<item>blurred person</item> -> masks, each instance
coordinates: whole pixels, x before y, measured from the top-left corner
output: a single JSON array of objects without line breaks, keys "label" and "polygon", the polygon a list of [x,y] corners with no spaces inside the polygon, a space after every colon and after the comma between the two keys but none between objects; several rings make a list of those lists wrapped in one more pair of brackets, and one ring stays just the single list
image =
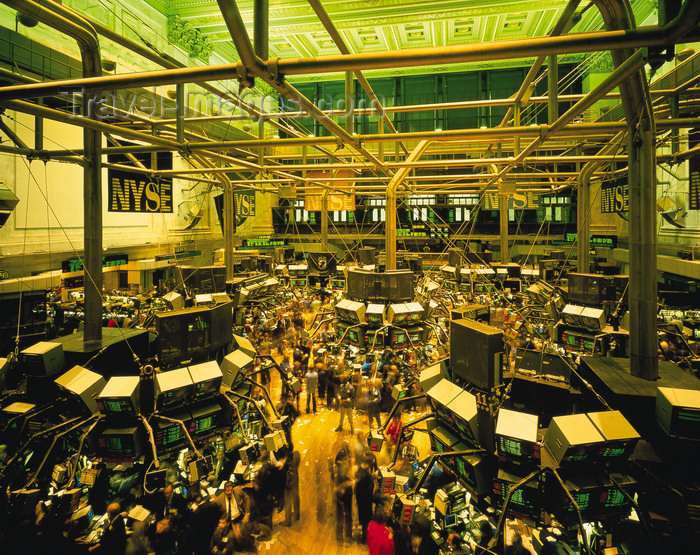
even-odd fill
[{"label": "blurred person", "polygon": [[285,477],[284,508],[285,515],[284,526],[291,526],[293,521],[298,521],[300,517],[299,475],[299,469],[301,456],[298,451],[287,448],[284,454],[284,461],[282,467]]},{"label": "blurred person", "polygon": [[333,466],[333,481],[334,487],[333,491],[336,513],[336,539],[339,543],[343,542],[343,532],[346,541],[352,541],[352,505],[353,481],[350,474],[351,470],[350,451],[348,444],[344,443],[340,450],[336,455]]},{"label": "blurred person", "polygon": [[339,391],[340,403],[339,410],[340,414],[340,418],[338,426],[334,431],[342,431],[344,418],[347,416],[349,422],[351,433],[354,433],[353,412],[354,388],[347,378],[346,376],[342,380],[341,386]]},{"label": "blurred person", "polygon": [[231,523],[246,522],[249,520],[250,506],[250,501],[248,496],[241,487],[235,487],[232,481],[227,481],[224,487],[224,491],[215,498],[218,504],[222,513],[228,518]]},{"label": "blurred person", "polygon": [[355,495],[357,508],[358,520],[362,530],[361,537],[361,543],[367,544],[367,530],[372,514],[372,502],[374,494],[374,476],[370,469],[373,459],[364,454],[360,461],[360,465],[356,473],[355,482]]},{"label": "blurred person", "polygon": [[367,543],[370,555],[395,555],[393,531],[387,525],[389,518],[387,506],[383,503],[379,503],[376,507],[371,521],[369,522],[367,532]]},{"label": "blurred person", "polygon": [[368,420],[369,428],[372,429],[372,422],[374,418],[377,424],[377,428],[381,428],[380,413],[380,407],[382,396],[375,380],[369,380],[366,396]]},{"label": "blurred person", "polygon": [[88,551],[97,553],[100,555],[122,555],[126,548],[126,528],[119,503],[111,503],[107,508],[107,520],[106,525],[98,543],[90,547]]},{"label": "blurred person", "polygon": [[491,524],[488,520],[482,520],[479,525],[480,534],[481,536],[478,543],[474,547],[474,555],[485,555],[489,553],[488,546],[491,540],[494,536],[494,532],[493,528]]},{"label": "blurred person", "polygon": [[306,412],[308,415],[311,405],[315,415],[317,411],[318,374],[317,369],[313,366],[309,366],[307,373],[303,376],[306,383],[307,389]]},{"label": "blurred person", "polygon": [[505,555],[529,555],[530,551],[523,545],[523,541],[521,535],[517,532],[513,534],[511,545],[506,546],[505,551],[504,550]]},{"label": "blurred person", "polygon": [[393,449],[398,448],[398,445],[401,434],[401,431],[403,426],[401,417],[401,413],[398,412],[394,414],[390,423],[386,430],[385,435],[387,439],[387,446],[390,454],[393,454]]},{"label": "blurred person", "polygon": [[236,542],[232,525],[226,514],[222,515],[215,530],[212,535],[210,542],[210,555],[228,555],[233,554]]}]

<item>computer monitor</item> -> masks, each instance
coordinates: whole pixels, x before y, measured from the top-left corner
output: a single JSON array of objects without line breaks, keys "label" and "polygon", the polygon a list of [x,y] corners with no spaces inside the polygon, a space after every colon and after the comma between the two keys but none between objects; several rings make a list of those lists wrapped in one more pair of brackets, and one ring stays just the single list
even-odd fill
[{"label": "computer monitor", "polygon": [[597,462],[600,449],[605,445],[605,439],[585,413],[553,417],[544,437],[544,444],[556,463],[561,466],[575,466],[582,467]]},{"label": "computer monitor", "polygon": [[97,406],[100,411],[105,414],[119,415],[128,414],[139,414],[139,408],[140,378],[137,376],[113,376],[107,383],[104,388],[97,397]]},{"label": "computer monitor", "polygon": [[420,343],[423,342],[426,335],[425,329],[421,326],[412,326],[414,327],[407,328],[408,336],[411,342],[416,346]]},{"label": "computer monitor", "polygon": [[166,410],[171,407],[183,405],[191,401],[194,395],[194,384],[187,367],[177,369],[155,374],[155,380],[154,388],[156,396],[156,406],[158,410]]},{"label": "computer monitor", "polygon": [[364,341],[365,337],[364,330],[360,327],[353,328],[349,328],[347,332],[346,337],[347,341],[352,345],[360,348],[364,346]]},{"label": "computer monitor", "polygon": [[410,315],[411,313],[406,303],[397,303],[389,305],[386,311],[388,323],[399,326],[405,326],[409,321]]},{"label": "computer monitor", "polygon": [[[535,521],[539,521],[543,506],[543,497],[540,486],[539,481],[532,481],[524,484],[517,489],[512,491],[507,509],[507,514],[517,517]],[[508,472],[499,468],[497,475],[493,478],[492,500],[495,505],[502,509],[505,503],[509,491],[526,476]]]},{"label": "computer monitor", "polygon": [[[564,486],[573,499],[584,521],[601,520],[611,517],[619,518],[624,516],[630,512],[631,506],[628,495],[632,495],[637,482],[632,478],[624,474],[616,473],[611,474],[584,472],[569,478],[564,482]],[[559,521],[565,524],[575,524],[578,520],[578,516],[574,505],[558,483],[548,476],[544,483],[548,511],[555,515]]]},{"label": "computer monitor", "polygon": [[405,330],[394,328],[390,328],[389,338],[391,347],[396,350],[400,350],[408,347],[408,335]]},{"label": "computer monitor", "polygon": [[449,380],[443,378],[427,391],[428,401],[433,410],[437,415],[439,420],[451,426],[453,425],[452,411],[447,408],[448,404],[464,391],[463,389]]},{"label": "computer monitor", "polygon": [[19,358],[22,366],[27,376],[36,377],[45,377],[54,375],[61,371],[65,365],[65,357],[62,343],[48,342],[39,342],[22,350]]},{"label": "computer monitor", "polygon": [[175,415],[171,415],[174,421],[159,419],[153,425],[154,441],[157,446],[166,449],[171,449],[180,446],[186,439],[185,431],[179,421],[188,422],[191,418],[188,412],[184,415],[180,414]]},{"label": "computer monitor", "polygon": [[423,307],[420,303],[416,302],[409,302],[405,304],[409,312],[408,319],[409,324],[421,321],[423,317],[425,311]]},{"label": "computer monitor", "polygon": [[193,421],[193,435],[199,437],[213,433],[219,425],[219,419],[222,414],[222,408],[217,404],[209,404],[203,407],[193,408],[191,412]]},{"label": "computer monitor", "polygon": [[373,303],[369,303],[365,312],[364,317],[366,323],[373,327],[381,327],[384,323],[384,315],[385,307],[383,304]]},{"label": "computer monitor", "polygon": [[458,523],[458,515],[454,514],[449,514],[445,516],[444,521],[444,528],[448,529],[451,528],[455,527]]},{"label": "computer monitor", "polygon": [[601,434],[606,442],[600,446],[596,455],[598,463],[605,464],[610,464],[623,463],[628,460],[641,436],[625,418],[619,411],[603,411],[587,413],[587,415],[596,428]]},{"label": "computer monitor", "polygon": [[478,417],[477,404],[476,397],[468,391],[462,391],[451,401],[446,405],[446,409],[450,411],[450,420],[452,425],[460,434],[463,439],[474,445],[478,445],[478,425],[477,421]]},{"label": "computer monitor", "polygon": [[108,459],[125,460],[134,459],[140,456],[142,451],[140,427],[128,427],[126,428],[111,428],[105,429],[99,437],[98,444],[100,455]]},{"label": "computer monitor", "polygon": [[536,466],[540,463],[541,457],[540,445],[537,440],[538,416],[501,408],[498,414],[495,433],[497,453],[500,460],[527,466]]},{"label": "computer monitor", "polygon": [[491,478],[489,470],[489,464],[484,458],[477,455],[457,455],[454,459],[453,469],[457,480],[471,494],[475,501],[478,501],[490,494],[491,484]]},{"label": "computer monitor", "polygon": [[362,323],[365,321],[366,305],[363,303],[346,299],[341,299],[335,306],[336,315],[342,320],[346,321],[353,324]]},{"label": "computer monitor", "polygon": [[209,397],[219,393],[223,377],[223,373],[216,361],[210,361],[199,364],[187,366],[194,386],[194,399],[197,400]]},{"label": "computer monitor", "polygon": [[446,453],[454,450],[454,446],[460,444],[460,438],[453,433],[449,427],[442,425],[438,420],[429,420],[428,423],[429,437],[432,450],[437,453]]}]

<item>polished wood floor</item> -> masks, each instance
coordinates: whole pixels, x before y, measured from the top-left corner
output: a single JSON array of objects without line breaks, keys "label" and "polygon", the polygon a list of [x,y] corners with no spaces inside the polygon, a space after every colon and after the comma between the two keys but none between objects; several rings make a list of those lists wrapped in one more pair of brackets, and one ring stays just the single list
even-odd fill
[{"label": "polished wood floor", "polygon": [[[332,501],[328,460],[334,458],[345,440],[349,443],[351,450],[357,438],[358,431],[366,435],[369,429],[365,415],[354,414],[355,437],[350,434],[348,423],[344,423],[344,432],[334,431],[339,421],[339,412],[319,406],[317,414],[305,414],[305,392],[302,392],[300,408],[302,413],[293,427],[292,436],[295,447],[301,454],[300,477],[300,487],[301,509],[300,520],[289,527],[283,527],[284,513],[275,513],[273,523],[273,535],[271,541],[258,543],[259,553],[281,554],[299,554],[348,555],[369,553],[367,547],[356,542],[342,544],[336,543],[334,509]],[[415,433],[414,442],[419,449],[420,459],[430,454],[427,434]],[[272,375],[271,393],[273,400],[279,399],[280,389],[279,376]],[[386,464],[391,459],[384,449],[377,457],[379,465]],[[353,514],[355,535],[359,534],[356,514]],[[419,415],[408,414],[405,421]],[[382,414],[383,421],[387,414]]]}]

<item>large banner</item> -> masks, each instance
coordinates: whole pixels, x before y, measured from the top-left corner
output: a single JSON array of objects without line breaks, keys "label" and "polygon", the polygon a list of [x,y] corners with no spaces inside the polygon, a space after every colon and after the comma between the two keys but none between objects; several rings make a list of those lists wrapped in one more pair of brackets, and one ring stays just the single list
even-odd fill
[{"label": "large banner", "polygon": [[[531,192],[516,192],[507,196],[507,209],[534,209],[539,207],[539,196]],[[486,192],[484,195],[483,209],[488,210],[496,210],[500,209],[500,200],[501,194],[494,192]]]},{"label": "large banner", "polygon": [[622,178],[617,180],[601,184],[601,213],[616,213],[627,212],[629,209],[629,186],[626,178]]},{"label": "large banner", "polygon": [[[156,177],[152,178],[143,173],[132,172],[118,168],[108,168],[108,212],[152,213],[158,212],[173,213],[172,178]],[[159,152],[156,157],[156,168],[160,170],[168,170],[173,168],[173,156],[171,152]],[[109,164],[133,165],[132,160],[125,155],[119,154],[108,155]],[[147,168],[151,168],[151,153],[137,153],[132,155]],[[122,146],[134,146],[129,143],[123,142]]]},{"label": "large banner", "polygon": [[[696,154],[689,159],[689,209],[696,210],[700,210],[700,155]],[[691,149],[694,148],[700,144],[700,130],[694,129],[689,133],[689,145]]]},{"label": "large banner", "polygon": [[355,211],[354,181],[350,170],[337,170],[332,176],[339,181],[330,181],[331,173],[327,171],[316,171],[308,172],[306,176],[310,181],[305,198],[304,210],[309,211],[322,211],[323,207],[323,199],[324,191],[322,187],[313,187],[313,182],[324,183],[331,187],[337,191],[348,190],[347,194],[340,192],[329,192],[326,197],[326,209],[329,211]]},{"label": "large banner", "polygon": [[246,190],[244,191],[234,192],[234,196],[235,214],[237,218],[245,218],[249,216],[255,216],[255,191]]},{"label": "large banner", "polygon": [[[328,194],[326,198],[326,209],[329,211],[351,211],[355,210],[355,196],[351,194],[350,195],[340,194]],[[304,209],[308,211],[321,211],[323,208],[323,194],[307,194],[305,197],[305,204]]]}]

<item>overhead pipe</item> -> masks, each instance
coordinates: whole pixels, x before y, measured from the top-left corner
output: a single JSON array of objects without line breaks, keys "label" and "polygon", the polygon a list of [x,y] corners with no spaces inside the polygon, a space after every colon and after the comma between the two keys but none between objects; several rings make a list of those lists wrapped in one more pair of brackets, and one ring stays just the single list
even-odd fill
[{"label": "overhead pipe", "polygon": [[[87,17],[83,16],[85,20],[92,25],[99,34],[153,62],[168,69],[183,68],[189,67],[165,54],[156,52],[153,45],[147,43],[153,50],[145,47],[119,34],[105,26]],[[256,120],[267,119],[254,105],[243,101],[234,94],[220,89],[204,81],[195,81],[195,83],[207,91],[221,98],[233,101]],[[293,136],[301,136],[296,129],[287,125],[282,122],[270,121],[271,125],[277,129]],[[320,149],[321,153],[330,154]],[[230,79],[231,75],[222,78]]]},{"label": "overhead pipe", "polygon": [[[654,26],[624,31],[608,31],[571,34],[563,36],[500,41],[455,46],[420,48],[404,50],[281,60],[275,59],[264,62],[255,56],[247,34],[234,33],[232,37],[242,61],[237,63],[175,69],[40,83],[31,85],[18,85],[0,88],[0,100],[58,95],[62,88],[79,85],[86,91],[90,92],[132,87],[145,87],[188,82],[210,81],[238,77],[249,84],[253,76],[267,75],[272,81],[281,76],[298,75],[443,64],[452,64],[556,54],[565,54],[647,47],[664,47],[672,44],[692,28],[698,6],[686,1],[677,17],[665,27]],[[238,8],[231,9],[231,2],[218,0],[225,18]],[[239,12],[233,29],[246,29]]]},{"label": "overhead pipe", "polygon": [[[629,126],[630,146],[628,150],[629,170],[629,258],[630,366],[632,375],[651,381],[658,379],[656,308],[657,299],[656,220],[655,200],[656,192],[655,125],[651,99],[647,89],[645,76],[642,71],[638,71],[626,82],[621,84],[620,89],[625,118]],[[608,29],[619,30],[631,29],[635,26],[632,10],[628,0],[594,0]],[[668,30],[667,44],[673,44],[686,33],[694,29],[700,21],[700,3],[692,0],[685,2]],[[613,64],[619,67],[626,51],[612,51]]]},{"label": "overhead pipe", "polygon": [[[254,75],[262,79],[285,97],[297,103],[344,144],[353,148],[359,152],[377,167],[385,170],[383,163],[353,139],[352,135],[331,119],[327,117],[308,99],[290,84],[280,75],[268,71],[265,63],[255,54],[236,2],[232,0],[217,0],[223,17],[244,67]],[[243,84],[252,85],[252,81],[243,78]]]},{"label": "overhead pipe", "polygon": [[[591,220],[590,213],[590,194],[591,180],[595,172],[603,165],[608,163],[602,160],[588,161],[581,171],[577,179],[578,198],[577,207],[577,224],[578,228],[577,249],[577,271],[583,273],[588,273],[590,269],[590,224]],[[600,149],[599,154],[615,158],[615,153],[622,145],[622,141],[627,134],[627,131],[621,131],[604,146]]]},{"label": "overhead pipe", "polygon": [[[386,188],[386,202],[385,241],[386,265],[387,270],[396,270],[396,232],[397,210],[397,201],[398,189],[403,183],[413,167],[409,166],[400,169],[394,174]],[[406,159],[406,164],[411,164],[419,159],[431,143],[428,139],[419,142]]]},{"label": "overhead pipe", "polygon": [[[124,138],[148,142],[152,144],[167,147],[174,150],[178,150],[182,148],[180,144],[173,140],[133,130],[127,127],[109,124],[96,120],[75,116],[69,113],[21,100],[11,100],[4,103],[7,109],[64,123],[75,125],[91,131],[107,133]],[[80,152],[75,149],[69,152]],[[85,148],[80,153],[86,153]]]},{"label": "overhead pipe", "polygon": [[32,149],[10,128],[7,124],[4,119],[0,118],[0,128],[16,146],[19,150],[20,149],[31,151]]},{"label": "overhead pipe", "polygon": [[[219,160],[231,164],[236,164],[240,167],[230,169],[230,171],[237,169],[241,170],[260,171],[262,167],[257,164],[228,156],[206,149],[219,148],[219,144],[211,142],[199,143],[198,148],[190,148],[190,144],[182,145],[173,140],[136,131],[120,126],[108,124],[95,120],[79,117],[44,106],[18,100],[5,102],[7,108],[16,111],[82,127],[89,130],[100,131],[123,137],[149,142],[167,149],[180,151],[184,149],[192,151],[196,150],[204,154],[209,158]],[[281,166],[268,166],[266,170],[277,175],[297,180],[296,176],[284,172],[285,168]],[[135,147],[131,148],[120,148],[124,152],[153,152],[159,149],[151,147]],[[36,156],[41,157],[42,153],[38,152]],[[84,148],[81,152],[88,152]],[[65,152],[77,152],[71,150]]]},{"label": "overhead pipe", "polygon": [[[83,134],[85,156],[83,178],[84,241],[85,309],[84,341],[99,340],[102,335],[102,194],[101,171],[101,134],[99,130],[85,128]],[[83,78],[101,76],[102,72],[98,38],[93,28],[80,17],[68,12],[61,4],[52,2],[50,7],[42,6],[31,0],[1,0],[5,5],[46,24],[51,27],[75,39],[81,52]],[[82,104],[83,116],[90,119],[88,95],[84,95]]]},{"label": "overhead pipe", "polygon": [[[355,107],[353,111],[356,116],[371,115],[386,113],[403,113],[427,111],[444,110],[473,109],[471,108],[513,106],[513,98],[506,99],[485,99],[438,103],[410,104],[405,105],[383,106],[379,109]],[[212,115],[187,117],[185,121],[189,123],[202,123],[222,121],[233,121],[250,120],[248,115]],[[689,93],[700,94],[700,88],[690,88],[692,84],[683,88],[679,87],[672,89],[659,89],[650,91],[652,98],[665,99],[670,96],[677,95],[685,90]],[[279,111],[277,112],[261,112],[259,117],[268,120],[279,118],[291,119],[309,117],[308,113],[301,111]],[[584,94],[557,95],[558,102],[575,102],[583,98]],[[551,100],[549,96],[529,97],[528,104],[548,104]],[[151,122],[160,125],[168,125],[176,123],[176,118],[162,118]],[[619,93],[612,91],[605,96],[606,100],[620,99]],[[337,115],[337,110],[322,110],[327,117]],[[696,81],[695,77],[689,81]],[[696,80],[700,80],[699,75]]]},{"label": "overhead pipe", "polygon": [[607,91],[619,85],[642,67],[645,62],[643,50],[638,50],[610,74],[585,97],[569,109],[553,125],[544,127],[542,135],[534,140],[515,157],[513,161],[504,168],[494,180],[503,178],[507,172],[536,150],[549,137],[560,130],[577,115],[599,100]]},{"label": "overhead pipe", "polygon": [[[307,0],[342,55],[347,55],[351,54],[351,52],[326,10],[319,0]],[[381,114],[381,118],[391,133],[396,133],[398,132],[368,80],[364,75],[361,70],[355,70],[355,75],[358,81],[370,99],[371,110],[375,110]],[[403,143],[399,142],[400,148],[408,155],[408,151]]]},{"label": "overhead pipe", "polygon": [[[532,92],[531,85],[547,57],[556,59],[556,55],[552,54],[543,54],[538,56],[530,68],[514,98],[502,120],[498,127],[505,127],[513,116],[516,108],[521,106],[523,99],[527,94]],[[572,18],[581,0],[570,0],[548,36],[551,37],[558,36],[564,33]]]}]

